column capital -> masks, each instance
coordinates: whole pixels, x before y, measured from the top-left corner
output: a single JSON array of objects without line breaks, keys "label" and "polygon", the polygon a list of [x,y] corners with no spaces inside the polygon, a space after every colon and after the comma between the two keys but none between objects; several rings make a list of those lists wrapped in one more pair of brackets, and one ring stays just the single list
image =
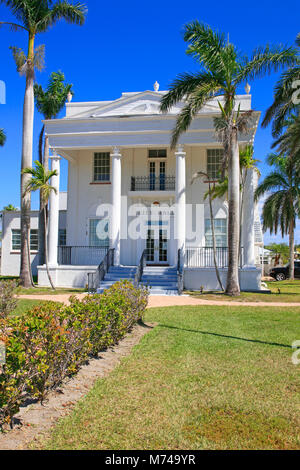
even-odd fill
[{"label": "column capital", "polygon": [[53,154],[49,156],[49,159],[54,160],[61,160],[61,158],[58,154],[56,150],[57,149],[51,149],[52,153]]},{"label": "column capital", "polygon": [[183,144],[179,144],[177,147],[177,149],[175,153],[175,156],[185,156],[186,154],[186,152],[184,150],[184,146]]},{"label": "column capital", "polygon": [[122,155],[119,147],[115,146],[112,148],[112,152],[109,154],[113,157],[122,157]]}]

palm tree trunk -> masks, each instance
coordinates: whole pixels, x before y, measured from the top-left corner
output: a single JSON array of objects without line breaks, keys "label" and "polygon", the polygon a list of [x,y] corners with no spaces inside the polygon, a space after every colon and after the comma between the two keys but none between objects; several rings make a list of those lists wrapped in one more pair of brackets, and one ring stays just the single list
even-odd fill
[{"label": "palm tree trunk", "polygon": [[289,236],[289,248],[290,254],[289,273],[289,279],[294,280],[294,222],[293,219],[290,223]]},{"label": "palm tree trunk", "polygon": [[46,206],[45,204],[43,209],[44,217],[45,235],[45,242],[44,240],[45,246],[45,261],[48,278],[51,286],[54,291],[55,289],[49,270],[48,261],[48,253],[47,238],[48,228],[48,224],[47,220],[48,218]]},{"label": "palm tree trunk", "polygon": [[240,177],[239,150],[237,134],[237,129],[233,126],[231,137],[230,153],[228,161],[228,207],[229,205],[228,213],[228,269],[226,291],[224,292],[228,295],[235,296],[240,294],[239,279],[239,264],[238,260],[239,242],[240,219],[239,214],[240,208],[239,199],[240,193],[239,189]]},{"label": "palm tree trunk", "polygon": [[[44,223],[43,208],[44,204],[40,193],[40,202],[39,225],[39,265],[45,265],[45,227]],[[44,151],[42,155],[42,161],[40,158],[40,162],[44,165],[46,173],[48,171],[49,161],[49,139],[46,134],[44,144]],[[40,140],[44,133],[44,125],[40,135]]]},{"label": "palm tree trunk", "polygon": [[213,248],[214,263],[216,275],[221,291],[224,291],[224,288],[221,279],[217,263],[216,250],[216,242],[215,235],[214,222],[212,205],[211,188],[210,180],[208,180],[209,184],[209,204],[210,210],[211,228],[212,232]]},{"label": "palm tree trunk", "polygon": [[[29,260],[28,253],[30,250],[30,221],[31,199],[30,191],[25,194],[26,186],[31,176],[21,173],[21,255],[20,278],[20,282],[23,287],[27,288],[31,287],[31,268]],[[26,76],[26,85],[24,101],[23,116],[23,131],[22,154],[21,171],[32,166],[33,127],[34,109],[34,94],[33,87],[34,81],[33,72],[29,66]]]}]

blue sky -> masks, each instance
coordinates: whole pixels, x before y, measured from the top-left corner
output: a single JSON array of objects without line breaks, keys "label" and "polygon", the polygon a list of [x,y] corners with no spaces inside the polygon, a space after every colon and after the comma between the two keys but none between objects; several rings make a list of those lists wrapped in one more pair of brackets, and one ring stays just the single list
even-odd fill
[{"label": "blue sky", "polygon": [[[37,72],[36,80],[45,86],[51,71],[63,70],[69,83],[73,83],[75,94],[74,101],[117,99],[123,91],[141,91],[152,88],[157,79],[162,89],[167,89],[173,78],[180,72],[197,70],[197,64],[185,54],[186,46],[182,38],[183,24],[196,19],[230,35],[230,40],[243,52],[248,54],[259,45],[281,43],[291,45],[300,29],[299,20],[300,6],[298,1],[284,0],[242,2],[235,0],[228,2],[214,2],[214,8],[210,2],[169,0],[155,1],[125,1],[104,2],[96,0],[87,0],[88,14],[86,23],[83,27],[73,26],[60,22],[47,33],[38,37],[37,44],[46,44],[46,69],[41,73]],[[26,48],[27,38],[22,32],[14,33],[5,28],[0,29],[2,67],[0,73],[0,80],[5,81],[7,88],[6,105],[0,105],[0,128],[4,127],[8,138],[5,147],[0,149],[0,208],[10,203],[19,207],[19,179],[22,127],[22,108],[25,82],[23,77],[18,76],[9,46]],[[254,109],[264,111],[272,102],[273,86],[279,76],[275,75],[250,83]],[[260,167],[263,176],[267,170],[263,161],[270,149],[271,141],[270,129],[258,128],[255,146],[255,157],[262,160]],[[36,112],[34,134],[34,159],[37,159],[37,143],[42,119]],[[7,7],[0,5],[0,21],[14,21]],[[65,161],[62,166],[62,191],[67,189],[67,166]],[[295,240],[300,243],[300,232],[298,228]],[[33,197],[33,208],[37,208],[37,197]],[[264,241],[270,241],[267,233]]]}]

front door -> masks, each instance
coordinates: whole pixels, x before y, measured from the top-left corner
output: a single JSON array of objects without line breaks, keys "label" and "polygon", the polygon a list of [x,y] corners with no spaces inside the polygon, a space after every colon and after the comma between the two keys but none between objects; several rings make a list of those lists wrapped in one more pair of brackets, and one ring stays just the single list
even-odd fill
[{"label": "front door", "polygon": [[168,234],[166,229],[160,228],[156,231],[153,227],[148,229],[148,234],[146,246],[147,250],[147,264],[168,264]]},{"label": "front door", "polygon": [[149,171],[150,189],[151,191],[158,190],[165,190],[166,178],[166,162],[164,161],[154,161],[154,160],[149,162]]}]

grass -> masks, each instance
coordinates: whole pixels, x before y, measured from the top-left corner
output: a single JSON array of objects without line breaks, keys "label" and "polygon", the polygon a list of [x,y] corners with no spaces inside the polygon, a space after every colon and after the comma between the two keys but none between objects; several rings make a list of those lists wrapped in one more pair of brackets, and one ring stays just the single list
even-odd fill
[{"label": "grass", "polygon": [[299,318],[300,308],[222,307],[208,306],[174,307],[149,309],[146,314],[146,321],[159,323],[133,350],[107,378],[98,380],[92,390],[76,406],[73,412],[58,423],[47,440],[35,445],[44,449],[152,449],[300,449],[299,424],[300,395],[299,390],[299,367],[291,363],[291,343],[300,337]]},{"label": "grass", "polygon": [[22,299],[19,300],[16,308],[12,314],[12,316],[20,316],[28,310],[44,302],[40,300]]},{"label": "grass", "polygon": [[293,302],[300,303],[300,280],[295,280],[293,281],[287,280],[283,281],[277,282],[266,282],[268,288],[271,292],[270,294],[266,293],[260,293],[242,292],[240,296],[236,297],[232,297],[228,296],[216,291],[210,292],[205,292],[201,295],[200,292],[185,292],[194,297],[199,298],[206,300],[215,300],[219,301],[223,300],[227,301],[250,302]]},{"label": "grass", "polygon": [[86,292],[86,289],[82,288],[58,288],[54,290],[50,288],[44,287],[38,287],[26,289],[19,286],[16,290],[16,294],[19,295],[53,295],[68,294],[70,295],[75,294],[82,293]]}]

